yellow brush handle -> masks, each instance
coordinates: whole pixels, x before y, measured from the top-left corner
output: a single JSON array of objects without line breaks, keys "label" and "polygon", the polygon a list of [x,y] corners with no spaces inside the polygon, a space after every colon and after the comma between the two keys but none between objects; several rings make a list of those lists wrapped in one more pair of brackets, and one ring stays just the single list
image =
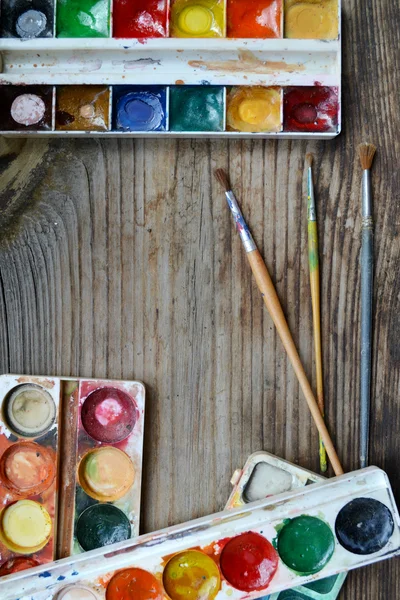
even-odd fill
[{"label": "yellow brush handle", "polygon": [[[310,281],[312,305],[314,338],[317,387],[317,399],[320,411],[324,417],[323,373],[322,360],[321,328],[320,305],[320,284],[319,267],[318,246],[317,221],[309,221],[308,226],[308,250],[310,274]],[[320,438],[320,466],[323,473],[327,470],[326,452],[325,451],[323,442]]]},{"label": "yellow brush handle", "polygon": [[344,472],[330,436],[303,367],[292,336],[290,331],[274,286],[266,266],[258,250],[247,253],[247,257],[266,306],[274,323],[293,367],[315,423],[322,439],[334,471],[336,475],[340,475]]}]

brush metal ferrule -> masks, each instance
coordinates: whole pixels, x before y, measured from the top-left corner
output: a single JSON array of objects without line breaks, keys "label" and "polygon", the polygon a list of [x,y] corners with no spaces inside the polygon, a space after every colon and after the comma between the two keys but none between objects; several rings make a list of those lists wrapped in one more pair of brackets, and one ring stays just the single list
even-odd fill
[{"label": "brush metal ferrule", "polygon": [[371,175],[370,170],[363,170],[362,187],[362,218],[368,217],[372,217],[372,196],[371,179]]},{"label": "brush metal ferrule", "polygon": [[243,244],[246,253],[256,250],[256,245],[248,227],[245,221],[236,199],[232,191],[228,191],[230,192],[226,192],[226,198],[233,217],[235,222],[236,228],[239,234]]},{"label": "brush metal ferrule", "polygon": [[308,169],[307,185],[308,201],[308,213],[307,215],[308,221],[316,221],[317,219],[315,201],[313,183],[312,173],[312,169],[310,166]]}]

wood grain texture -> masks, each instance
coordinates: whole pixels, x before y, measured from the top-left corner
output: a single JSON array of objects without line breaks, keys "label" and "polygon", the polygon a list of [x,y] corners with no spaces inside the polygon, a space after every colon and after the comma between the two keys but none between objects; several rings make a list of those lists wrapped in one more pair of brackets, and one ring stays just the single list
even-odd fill
[{"label": "wood grain texture", "polygon": [[[216,511],[226,503],[230,489],[229,478],[251,452],[264,449],[316,471],[318,467],[318,437],[295,377],[260,297],[213,171],[216,166],[228,169],[238,197],[276,286],[308,375],[314,383],[312,321],[308,268],[304,157],[310,150],[315,156],[315,186],[318,204],[321,266],[321,289],[326,418],[345,470],[358,467],[360,246],[360,195],[361,173],[355,148],[363,140],[373,141],[379,148],[373,171],[376,260],[372,422],[370,462],[387,469],[400,502],[399,458],[400,454],[400,279],[399,275],[400,225],[398,91],[400,87],[398,6],[386,0],[348,1],[344,8],[344,132],[334,142],[77,140],[61,141],[0,141],[0,219],[2,232],[0,252],[0,355],[2,372],[142,379],[148,388],[142,532]],[[341,598],[354,600],[394,600],[400,597],[400,561],[394,560],[351,573]]]}]

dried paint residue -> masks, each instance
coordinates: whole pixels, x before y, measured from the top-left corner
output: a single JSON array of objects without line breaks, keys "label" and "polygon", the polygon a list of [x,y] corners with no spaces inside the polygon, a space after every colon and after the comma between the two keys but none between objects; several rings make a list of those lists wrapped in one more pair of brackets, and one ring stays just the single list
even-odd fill
[{"label": "dried paint residue", "polygon": [[61,86],[57,88],[56,107],[56,129],[61,130],[84,131],[104,131],[108,129],[109,121],[110,94],[107,86]]},{"label": "dried paint residue", "polygon": [[336,39],[338,36],[338,0],[285,0],[285,38],[308,39]]},{"label": "dried paint residue", "polygon": [[2,482],[6,487],[17,493],[29,495],[38,494],[48,488],[54,480],[55,474],[55,466],[52,455],[48,449],[32,442],[21,442],[13,445],[5,451],[1,458],[0,467],[0,471]]},{"label": "dried paint residue", "polygon": [[225,23],[224,4],[223,0],[173,0],[171,7],[171,37],[201,38],[206,37],[222,37],[225,32]]},{"label": "dried paint residue", "polygon": [[26,384],[21,386],[16,387],[9,396],[6,405],[5,415],[7,423],[12,431],[16,432],[25,437],[37,437],[43,434],[53,425],[56,413],[56,409],[54,401],[51,395],[45,390],[39,386],[31,384]]},{"label": "dried paint residue", "polygon": [[77,584],[72,584],[61,588],[57,594],[57,600],[98,600],[98,597],[95,592],[88,588]]},{"label": "dried paint residue", "polygon": [[162,600],[164,595],[160,582],[150,573],[144,570],[137,568],[125,569],[115,574],[109,582],[106,592],[106,600],[126,600],[129,598],[135,598],[135,600]]},{"label": "dried paint residue", "polygon": [[29,568],[32,568],[39,565],[40,563],[39,561],[30,557],[14,557],[16,558],[11,558],[3,563],[0,568],[0,577],[14,573],[16,573]]},{"label": "dried paint residue", "polygon": [[122,441],[127,438],[134,429],[137,419],[137,407],[132,397],[125,392],[116,388],[106,387],[95,390],[88,395],[83,404],[81,412],[81,417],[83,426],[88,434],[95,440],[106,443],[116,443]]},{"label": "dried paint residue", "polygon": [[54,5],[52,0],[41,0],[38,2],[31,2],[11,0],[2,0],[1,5],[0,32],[0,36],[5,38],[14,37],[22,39],[49,38],[53,37],[54,15]]},{"label": "dried paint residue", "polygon": [[170,131],[222,131],[224,119],[224,92],[222,87],[206,86],[190,86],[182,87],[179,86],[170,88]]},{"label": "dried paint residue", "polygon": [[284,61],[265,61],[261,60],[252,52],[248,50],[238,50],[238,59],[232,60],[215,60],[211,61],[197,60],[188,61],[189,66],[211,71],[217,71],[234,73],[241,72],[248,74],[272,74],[278,71],[282,71],[290,73],[304,71],[306,65],[299,63],[287,63]]},{"label": "dried paint residue", "polygon": [[0,537],[2,542],[9,550],[22,554],[30,554],[36,552],[45,546],[49,541],[52,530],[52,521],[50,516],[45,507],[38,503],[31,500],[21,500],[11,505],[2,512],[1,517]]},{"label": "dried paint residue", "polygon": [[276,572],[279,560],[278,555],[271,543],[258,533],[252,532],[248,532],[237,536],[228,541],[221,552],[220,563],[221,569],[224,576],[230,584],[236,588],[245,592],[250,592],[265,589],[273,578]]},{"label": "dried paint residue", "polygon": [[368,555],[382,550],[388,543],[394,531],[394,524],[393,517],[389,509],[386,505],[375,499],[371,498],[355,498],[343,507],[340,511],[336,519],[335,526],[336,535],[339,542],[348,552],[359,555]]},{"label": "dried paint residue", "polygon": [[338,120],[338,94],[336,88],[322,87],[289,87],[285,89],[284,98],[284,131],[293,132],[325,132],[336,131]]},{"label": "dried paint residue", "polygon": [[74,38],[97,37],[108,37],[110,25],[110,4],[109,0],[58,0],[56,11],[57,37]]},{"label": "dried paint residue", "polygon": [[214,560],[201,551],[193,550],[189,550],[180,553],[172,557],[167,564],[163,573],[163,579],[164,587],[168,595],[171,600],[206,600],[213,600],[219,591],[221,582],[219,570]]},{"label": "dried paint residue", "polygon": [[89,551],[115,543],[127,540],[131,537],[131,525],[129,520],[122,510],[113,504],[103,503],[90,506],[80,515],[76,524],[75,533],[78,541],[81,547],[84,551]]},{"label": "dried paint residue", "polygon": [[333,534],[330,528],[325,522],[318,518],[305,515],[303,515],[287,521],[279,532],[277,546],[280,558],[289,568],[298,573],[304,575],[308,575],[316,573],[323,569],[332,557],[335,547],[335,542]]},{"label": "dried paint residue", "polygon": [[111,502],[119,499],[127,492],[134,482],[135,475],[135,471],[131,460],[127,454],[117,448],[110,446],[104,446],[89,451],[82,459],[78,471],[79,483],[88,495],[97,500],[105,502]]},{"label": "dried paint residue", "polygon": [[113,128],[119,131],[162,131],[166,129],[166,87],[154,86],[143,87],[137,86],[117,86],[113,88]]},{"label": "dried paint residue", "polygon": [[247,0],[228,0],[227,9],[227,33],[228,37],[237,38],[277,38],[282,37],[282,0],[254,0],[250,2]]},{"label": "dried paint residue", "polygon": [[[4,86],[3,84],[0,96],[0,130],[6,131],[13,130],[47,130],[51,129],[52,94],[53,90],[52,86],[18,86]],[[42,108],[44,104],[45,109],[43,114]]]},{"label": "dried paint residue", "polygon": [[281,130],[281,92],[280,88],[270,87],[271,88],[257,87],[239,87],[232,88],[227,97],[227,122],[228,130],[246,132],[277,132]]},{"label": "dried paint residue", "polygon": [[167,0],[114,0],[113,7],[113,36],[119,38],[152,38],[163,37],[167,36],[168,6]]}]

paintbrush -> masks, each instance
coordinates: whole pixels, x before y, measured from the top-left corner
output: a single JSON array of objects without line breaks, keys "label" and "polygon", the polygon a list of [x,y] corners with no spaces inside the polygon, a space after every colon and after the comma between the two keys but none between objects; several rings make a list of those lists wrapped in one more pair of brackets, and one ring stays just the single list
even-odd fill
[{"label": "paintbrush", "polygon": [[[317,388],[317,397],[318,405],[323,417],[324,415],[323,371],[322,362],[321,327],[320,306],[320,284],[319,261],[317,221],[312,172],[313,154],[306,154],[307,176],[307,197],[308,201],[307,208],[308,230],[308,254],[310,277],[311,298],[312,302],[314,338]],[[319,445],[320,468],[322,472],[326,472],[327,468],[327,463],[326,452],[322,438],[320,436]]]},{"label": "paintbrush", "polygon": [[361,379],[360,402],[360,464],[362,468],[366,467],[368,462],[369,431],[370,409],[371,377],[372,333],[373,272],[373,227],[371,181],[371,169],[376,149],[375,145],[364,143],[359,146],[359,156],[363,171],[362,188],[362,237],[361,260]]},{"label": "paintbrush", "polygon": [[344,473],[329,433],[327,429],[303,367],[281,305],[267,268],[258,250],[241,212],[233,192],[227,175],[223,169],[217,169],[214,174],[225,190],[226,198],[249,261],[254,276],[263,298],[264,302],[275,325],[282,342],[293,367],[313,418],[323,441],[336,476]]}]

